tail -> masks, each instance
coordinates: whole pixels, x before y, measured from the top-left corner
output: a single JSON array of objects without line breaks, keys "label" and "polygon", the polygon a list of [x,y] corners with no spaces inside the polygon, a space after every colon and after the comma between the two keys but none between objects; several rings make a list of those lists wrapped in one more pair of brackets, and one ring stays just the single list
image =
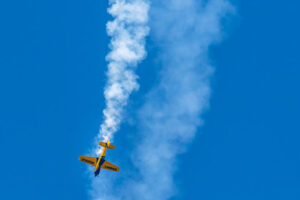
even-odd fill
[{"label": "tail", "polygon": [[111,149],[115,149],[115,146],[111,144],[110,143],[109,139],[106,143],[104,142],[99,142],[99,145],[105,148]]}]

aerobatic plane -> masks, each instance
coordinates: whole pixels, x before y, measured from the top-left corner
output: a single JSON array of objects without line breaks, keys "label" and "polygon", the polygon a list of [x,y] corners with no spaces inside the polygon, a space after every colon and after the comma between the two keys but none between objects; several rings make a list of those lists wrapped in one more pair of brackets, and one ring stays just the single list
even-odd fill
[{"label": "aerobatic plane", "polygon": [[99,142],[99,145],[103,147],[105,147],[104,148],[99,158],[96,157],[80,156],[79,160],[86,163],[96,167],[95,168],[94,172],[95,178],[100,172],[100,168],[118,172],[120,168],[117,166],[105,160],[106,150],[109,149],[115,149],[115,146],[109,143],[111,142],[108,141],[106,142]]}]

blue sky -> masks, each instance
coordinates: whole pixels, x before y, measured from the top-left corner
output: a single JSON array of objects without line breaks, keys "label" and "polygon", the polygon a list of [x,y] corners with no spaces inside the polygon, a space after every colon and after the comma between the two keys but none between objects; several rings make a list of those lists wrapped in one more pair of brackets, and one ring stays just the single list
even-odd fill
[{"label": "blue sky", "polygon": [[[49,2],[13,0],[1,3],[0,62],[0,149],[2,153],[0,186],[1,199],[89,199],[90,179],[85,166],[77,160],[80,155],[87,154],[98,131],[104,106],[103,88],[105,84],[106,56],[108,49],[109,38],[106,34],[105,25],[110,16],[106,13],[107,1],[53,1]],[[300,174],[298,169],[300,164],[299,129],[299,97],[300,74],[298,52],[300,30],[297,25],[299,2],[288,3],[280,1],[267,2],[257,1],[231,1],[238,12],[225,21],[224,30],[225,37],[221,44],[212,46],[209,52],[211,62],[216,69],[212,81],[212,95],[210,101],[210,107],[203,116],[204,123],[184,154],[179,155],[174,179],[179,190],[178,195],[172,199],[203,199],[207,200],[228,199],[299,199]],[[138,67],[140,90],[133,94],[127,108],[126,118],[115,138],[116,150],[109,152],[109,160],[124,168],[130,166],[128,153],[135,147],[136,125],[130,121],[135,114],[133,109],[143,104],[143,97],[151,88],[156,79],[157,70],[155,57],[159,52],[148,43],[148,58]]]}]

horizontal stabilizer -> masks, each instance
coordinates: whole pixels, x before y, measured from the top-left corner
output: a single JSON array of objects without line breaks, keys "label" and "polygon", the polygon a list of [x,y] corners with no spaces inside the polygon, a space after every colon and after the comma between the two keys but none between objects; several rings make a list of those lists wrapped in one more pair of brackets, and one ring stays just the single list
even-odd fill
[{"label": "horizontal stabilizer", "polygon": [[115,146],[109,143],[109,140],[107,143],[103,142],[99,142],[99,145],[106,148],[111,149],[115,149]]}]

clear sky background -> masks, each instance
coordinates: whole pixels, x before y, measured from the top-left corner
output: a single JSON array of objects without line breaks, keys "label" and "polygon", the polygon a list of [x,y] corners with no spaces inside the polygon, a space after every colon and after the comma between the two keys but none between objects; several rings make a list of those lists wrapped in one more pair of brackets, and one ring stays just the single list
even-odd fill
[{"label": "clear sky background", "polygon": [[[85,165],[77,160],[79,156],[88,153],[101,122],[104,105],[103,88],[106,80],[105,75],[109,39],[106,34],[105,25],[110,18],[106,12],[107,2],[102,0],[94,1],[29,1],[11,0],[0,2],[0,148],[2,155],[0,166],[0,199],[27,199],[36,200],[69,199],[76,200],[89,198],[88,190],[90,186],[90,182]],[[249,1],[233,0],[237,14],[225,22],[225,38],[223,42],[211,48],[210,57],[216,71],[212,81],[212,97],[210,101],[210,108],[204,115],[205,124],[199,130],[197,136],[189,146],[187,152],[179,156],[178,169],[175,175],[175,180],[180,192],[174,199],[235,200],[271,199],[278,200],[284,199],[295,200],[300,199],[300,138],[299,117],[300,87],[299,34],[300,4],[296,1]],[[153,49],[148,52],[148,57],[139,67],[137,72],[140,77],[140,91],[132,95],[127,111],[129,117],[132,108],[139,105],[143,95],[151,88],[156,69],[153,65],[154,56],[157,52]],[[128,161],[121,156],[127,154],[134,145],[131,140],[134,136],[134,125],[130,125],[130,119],[125,121],[115,138],[116,150],[109,152],[110,161],[124,167]]]}]

